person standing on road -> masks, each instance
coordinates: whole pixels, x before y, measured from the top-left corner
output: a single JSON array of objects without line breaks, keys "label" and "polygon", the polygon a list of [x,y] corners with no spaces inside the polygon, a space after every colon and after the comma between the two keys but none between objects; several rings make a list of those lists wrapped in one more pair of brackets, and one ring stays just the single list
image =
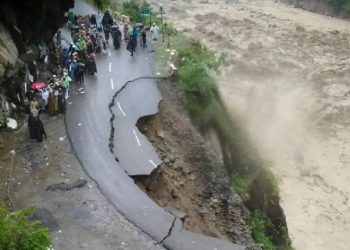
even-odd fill
[{"label": "person standing on road", "polygon": [[152,41],[155,42],[157,41],[159,28],[158,27],[154,22],[151,28],[150,27],[151,37]]},{"label": "person standing on road", "polygon": [[141,34],[142,42],[142,47],[145,48],[147,47],[147,36],[146,31],[147,30],[143,29]]},{"label": "person standing on road", "polygon": [[27,125],[28,123],[29,134],[31,139],[34,139],[35,137],[34,138],[35,134],[35,112],[31,112],[28,118]]},{"label": "person standing on road", "polygon": [[129,40],[127,46],[127,50],[129,50],[131,54],[131,56],[133,56],[136,49],[137,43],[137,32],[136,28],[134,28],[129,37]]},{"label": "person standing on road", "polygon": [[55,109],[55,103],[56,99],[55,101],[54,90],[52,89],[49,90],[48,106],[48,111],[50,115],[51,115],[55,114],[56,110]]},{"label": "person standing on road", "polygon": [[126,43],[128,39],[129,27],[127,21],[124,25],[123,30],[124,36],[124,40]]},{"label": "person standing on road", "polygon": [[113,19],[108,10],[107,9],[102,19],[102,24],[105,35],[106,40],[108,41],[109,39],[109,35],[111,28],[111,27],[113,24]]},{"label": "person standing on road", "polygon": [[122,34],[120,30],[119,31],[119,27],[118,26],[113,34],[113,42],[115,49],[119,49],[120,47],[120,43],[122,38]]},{"label": "person standing on road", "polygon": [[63,94],[64,92],[65,99],[68,99],[69,95],[68,90],[69,92],[70,82],[73,80],[66,74],[68,73],[64,72],[64,75],[61,80],[62,85],[63,89]]},{"label": "person standing on road", "polygon": [[39,115],[36,115],[33,122],[34,122],[34,135],[33,135],[35,139],[37,139],[38,142],[42,142],[43,140],[43,138],[47,138],[47,136],[42,120],[41,120]]}]

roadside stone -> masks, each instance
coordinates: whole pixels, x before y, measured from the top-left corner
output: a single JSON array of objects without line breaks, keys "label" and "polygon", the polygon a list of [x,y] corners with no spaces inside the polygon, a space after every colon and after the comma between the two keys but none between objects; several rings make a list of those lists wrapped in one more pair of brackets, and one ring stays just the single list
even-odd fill
[{"label": "roadside stone", "polygon": [[46,189],[48,191],[56,191],[58,190],[67,191],[71,190],[75,188],[79,188],[84,186],[88,182],[84,179],[80,178],[81,179],[78,179],[72,183],[62,183],[49,185]]}]

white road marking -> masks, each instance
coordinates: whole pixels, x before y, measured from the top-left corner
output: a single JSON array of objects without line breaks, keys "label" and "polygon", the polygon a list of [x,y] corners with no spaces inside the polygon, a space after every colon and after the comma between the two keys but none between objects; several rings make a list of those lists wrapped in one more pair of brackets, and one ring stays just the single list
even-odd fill
[{"label": "white road marking", "polygon": [[114,90],[114,83],[113,78],[110,78],[111,86],[112,90]]},{"label": "white road marking", "polygon": [[156,168],[159,167],[151,160],[148,161]]},{"label": "white road marking", "polygon": [[140,145],[141,147],[140,141],[138,137],[135,129],[133,129],[133,132],[135,137],[139,147]]},{"label": "white road marking", "polygon": [[108,54],[111,58],[111,52],[109,48],[108,50]]},{"label": "white road marking", "polygon": [[109,62],[109,72],[113,71],[112,70],[112,64],[113,63]]},{"label": "white road marking", "polygon": [[120,110],[124,117],[126,117],[126,115],[121,106],[119,102],[117,102],[117,104]]}]

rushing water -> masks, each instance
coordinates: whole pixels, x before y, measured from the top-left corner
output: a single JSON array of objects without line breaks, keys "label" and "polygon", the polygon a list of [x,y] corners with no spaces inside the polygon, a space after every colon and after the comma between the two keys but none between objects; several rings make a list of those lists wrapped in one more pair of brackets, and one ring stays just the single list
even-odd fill
[{"label": "rushing water", "polygon": [[232,65],[220,81],[219,87],[225,103],[232,114],[240,116],[258,150],[267,161],[279,180],[282,200],[293,244],[299,250],[350,249],[350,206],[349,202],[350,188],[350,172],[349,168],[350,158],[350,132],[349,119],[350,103],[349,99],[350,87],[350,59],[346,56],[350,50],[349,25],[346,21],[314,14],[270,1],[244,1],[230,5],[221,0],[215,3],[201,4],[195,0],[191,1],[163,1],[167,16],[177,27],[186,29],[190,35],[197,36],[207,45],[216,52],[225,52]]}]

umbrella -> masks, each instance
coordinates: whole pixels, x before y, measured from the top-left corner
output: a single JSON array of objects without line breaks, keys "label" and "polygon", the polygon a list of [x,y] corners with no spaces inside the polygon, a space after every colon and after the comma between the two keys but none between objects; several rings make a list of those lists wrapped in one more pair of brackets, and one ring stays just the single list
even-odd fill
[{"label": "umbrella", "polygon": [[31,84],[31,88],[34,90],[37,89],[41,89],[45,87],[45,84],[42,82],[34,82]]},{"label": "umbrella", "polygon": [[136,23],[134,26],[134,27],[139,28],[139,27],[143,27],[145,25],[142,23]]}]

